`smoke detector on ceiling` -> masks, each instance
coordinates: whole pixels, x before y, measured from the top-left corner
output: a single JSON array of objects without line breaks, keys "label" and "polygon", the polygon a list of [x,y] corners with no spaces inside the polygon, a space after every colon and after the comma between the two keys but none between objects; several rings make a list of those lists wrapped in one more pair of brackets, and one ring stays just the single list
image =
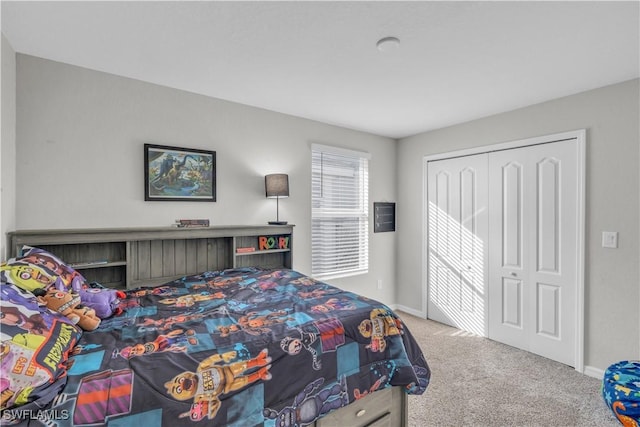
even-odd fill
[{"label": "smoke detector on ceiling", "polygon": [[376,44],[378,50],[382,52],[389,52],[397,49],[400,44],[400,40],[396,37],[390,36],[380,39]]}]

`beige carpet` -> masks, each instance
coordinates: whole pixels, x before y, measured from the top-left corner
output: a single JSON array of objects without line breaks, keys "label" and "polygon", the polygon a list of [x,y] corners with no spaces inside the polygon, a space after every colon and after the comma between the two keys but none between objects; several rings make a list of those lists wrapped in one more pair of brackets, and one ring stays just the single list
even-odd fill
[{"label": "beige carpet", "polygon": [[432,372],[431,383],[422,396],[409,396],[409,427],[442,426],[611,426],[620,426],[600,396],[600,380],[583,375],[566,365],[437,323],[398,312],[421,346]]}]

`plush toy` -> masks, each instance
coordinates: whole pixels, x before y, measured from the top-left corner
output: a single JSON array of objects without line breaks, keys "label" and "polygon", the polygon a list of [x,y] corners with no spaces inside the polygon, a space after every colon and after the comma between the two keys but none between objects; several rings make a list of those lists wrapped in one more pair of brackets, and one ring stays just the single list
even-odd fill
[{"label": "plush toy", "polygon": [[122,291],[100,287],[92,287],[88,288],[84,288],[79,290],[80,299],[83,304],[95,310],[97,316],[101,319],[105,319],[115,314],[120,314],[123,310],[119,306],[120,299],[124,299],[127,295]]},{"label": "plush toy", "polygon": [[50,309],[59,313],[65,316],[84,330],[91,331],[95,329],[99,326],[101,319],[96,316],[95,310],[85,306],[81,305],[81,300],[79,295],[53,289],[46,291],[42,289],[36,289],[33,294],[37,296],[38,301]]}]

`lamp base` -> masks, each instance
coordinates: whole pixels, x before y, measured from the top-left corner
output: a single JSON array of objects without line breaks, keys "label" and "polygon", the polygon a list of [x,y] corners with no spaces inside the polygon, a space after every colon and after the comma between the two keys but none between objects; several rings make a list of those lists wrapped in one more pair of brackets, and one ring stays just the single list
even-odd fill
[{"label": "lamp base", "polygon": [[269,221],[268,224],[271,225],[286,225],[287,223],[287,221]]}]

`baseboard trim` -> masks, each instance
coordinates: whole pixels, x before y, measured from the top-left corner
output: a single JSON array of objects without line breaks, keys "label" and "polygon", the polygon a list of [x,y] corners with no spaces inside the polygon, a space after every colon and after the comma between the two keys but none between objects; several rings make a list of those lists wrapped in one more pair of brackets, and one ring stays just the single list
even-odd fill
[{"label": "baseboard trim", "polygon": [[583,373],[588,376],[599,379],[603,379],[605,371],[601,369],[590,366],[586,366],[584,367],[584,371]]},{"label": "baseboard trim", "polygon": [[426,313],[424,313],[420,310],[413,309],[399,304],[395,304],[393,309],[396,310],[402,311],[404,312],[423,319],[426,319]]}]

